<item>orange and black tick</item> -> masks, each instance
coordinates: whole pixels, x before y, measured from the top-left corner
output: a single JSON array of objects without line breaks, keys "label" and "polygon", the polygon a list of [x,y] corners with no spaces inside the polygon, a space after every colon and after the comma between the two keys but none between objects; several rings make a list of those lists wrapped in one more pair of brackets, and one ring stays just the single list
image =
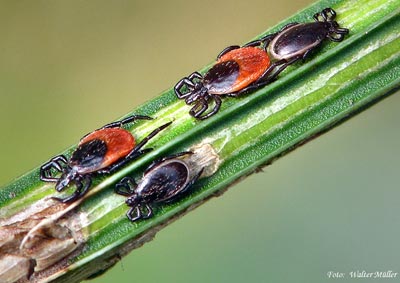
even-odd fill
[{"label": "orange and black tick", "polygon": [[186,192],[197,180],[203,172],[203,168],[194,168],[184,157],[193,154],[192,152],[182,152],[154,162],[147,168],[141,181],[137,184],[133,178],[129,177],[125,177],[116,185],[115,192],[121,195],[128,197],[126,203],[130,208],[127,214],[128,219],[133,222],[142,219],[146,219],[152,216],[153,212],[151,205],[171,202]]},{"label": "orange and black tick", "polygon": [[[179,99],[185,99],[186,104],[190,105],[194,105],[189,113],[197,119],[204,120],[218,112],[221,104],[221,100],[220,96],[237,96],[247,91],[248,87],[254,83],[258,82],[270,65],[270,60],[268,54],[262,49],[252,46],[246,45],[242,47],[236,46],[231,46],[225,49],[218,55],[216,64],[203,76],[199,73],[195,72],[179,81],[175,86],[175,93]],[[203,114],[208,108],[210,100],[214,100],[215,105],[212,111],[204,115]]]},{"label": "orange and black tick", "polygon": [[[216,64],[208,70],[203,77],[200,73],[195,72],[179,81],[175,86],[175,93],[179,99],[184,99],[187,105],[194,105],[189,113],[194,117],[201,120],[205,119],[217,113],[221,105],[221,96],[228,96],[235,97],[255,90],[264,86],[275,79],[286,67],[301,59],[305,58],[326,39],[337,42],[342,41],[349,30],[345,28],[340,28],[335,20],[336,14],[332,8],[326,8],[321,12],[313,15],[315,22],[309,23],[291,23],[284,26],[279,32],[267,35],[258,40],[252,41],[241,47],[236,45],[227,47],[218,55]],[[207,111],[210,101],[214,101],[214,108],[206,114],[203,114]]]},{"label": "orange and black tick", "polygon": [[[64,203],[75,201],[80,198],[86,193],[90,186],[92,181],[92,176],[98,174],[106,174],[111,173],[141,155],[152,149],[141,149],[148,141],[161,131],[171,124],[171,122],[165,124],[154,130],[139,143],[137,144],[132,134],[128,131],[122,128],[123,125],[139,119],[147,120],[151,120],[151,117],[139,115],[132,115],[122,120],[108,124],[97,130],[83,137],[78,146],[73,152],[69,160],[63,155],[58,155],[40,167],[40,179],[47,182],[56,182],[55,188],[59,193],[71,184],[75,184],[76,188],[75,192],[71,195],[65,198],[54,198]],[[54,177],[52,169],[62,173],[60,177]]]}]

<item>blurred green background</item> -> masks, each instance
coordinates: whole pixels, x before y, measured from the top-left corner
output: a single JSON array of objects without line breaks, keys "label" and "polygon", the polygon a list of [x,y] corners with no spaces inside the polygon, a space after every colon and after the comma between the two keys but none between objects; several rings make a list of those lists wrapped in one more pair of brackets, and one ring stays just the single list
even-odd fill
[{"label": "blurred green background", "polygon": [[[328,282],[327,271],[347,272],[358,270],[370,272],[392,270],[399,273],[400,249],[398,243],[400,236],[400,194],[398,182],[399,132],[399,94],[395,94],[328,133],[307,144],[232,188],[222,197],[210,201],[158,233],[155,240],[134,251],[103,276],[96,278],[92,282],[218,282]],[[76,142],[86,133],[121,116],[174,84],[182,77],[206,65],[226,46],[245,42],[312,2],[301,0],[208,1],[201,1],[24,1],[2,1],[0,12],[0,82],[1,108],[0,115],[1,185],[37,166]],[[348,277],[340,282],[352,281]]]}]

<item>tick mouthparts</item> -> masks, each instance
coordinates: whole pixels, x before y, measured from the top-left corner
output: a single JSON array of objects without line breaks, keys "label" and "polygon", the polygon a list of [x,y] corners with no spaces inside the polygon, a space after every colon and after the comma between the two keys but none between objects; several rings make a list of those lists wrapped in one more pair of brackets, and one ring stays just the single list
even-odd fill
[{"label": "tick mouthparts", "polygon": [[133,195],[132,197],[127,198],[125,202],[128,206],[132,207],[137,205],[139,201],[137,195]]},{"label": "tick mouthparts", "polygon": [[66,188],[69,184],[69,180],[65,179],[61,180],[57,183],[55,187],[56,191],[60,192],[64,190],[64,188]]}]

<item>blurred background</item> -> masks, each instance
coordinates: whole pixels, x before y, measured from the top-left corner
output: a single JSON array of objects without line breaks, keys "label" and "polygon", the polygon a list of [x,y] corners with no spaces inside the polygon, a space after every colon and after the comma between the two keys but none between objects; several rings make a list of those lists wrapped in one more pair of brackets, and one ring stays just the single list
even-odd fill
[{"label": "blurred background", "polygon": [[[232,188],[220,198],[213,199],[160,232],[153,241],[134,251],[104,275],[90,282],[119,282],[325,282],[329,271],[347,273],[346,282],[350,279],[347,272],[361,270],[371,272],[392,270],[399,273],[400,249],[398,242],[400,235],[400,194],[398,182],[399,133],[398,128],[400,95],[394,94],[346,123],[298,149]],[[189,1],[2,1],[0,12],[0,149],[1,163],[0,186],[44,162],[76,142],[86,133],[119,117],[173,85],[182,77],[206,65],[226,46],[245,42],[312,2],[303,0],[254,0],[233,2],[224,0]]]}]

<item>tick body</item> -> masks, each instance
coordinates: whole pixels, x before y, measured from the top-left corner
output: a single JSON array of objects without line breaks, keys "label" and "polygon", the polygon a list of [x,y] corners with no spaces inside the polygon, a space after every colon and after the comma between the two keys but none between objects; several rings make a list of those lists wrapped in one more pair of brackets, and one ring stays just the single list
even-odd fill
[{"label": "tick body", "polygon": [[269,66],[271,64],[267,53],[260,49],[255,47],[244,47],[242,48],[235,49],[219,57],[216,64],[206,73],[203,79],[203,86],[207,89],[209,94],[216,95],[228,95],[239,91],[246,87],[258,79]]},{"label": "tick body", "polygon": [[[320,45],[329,35],[329,22],[314,22],[316,23],[296,24],[290,24],[274,37],[270,42],[267,50],[273,60],[277,61],[282,60],[290,60],[299,56],[304,57],[309,51],[314,49]],[[333,36],[331,40],[336,40]]]},{"label": "tick body", "polygon": [[[336,14],[332,8],[326,8],[321,12],[314,15],[315,22],[309,23],[291,23],[283,27],[279,32],[265,36],[258,40],[250,42],[242,47],[238,46],[230,46],[224,49],[218,56],[216,64],[202,76],[199,72],[195,72],[179,81],[175,87],[175,93],[179,99],[184,99],[187,105],[194,105],[189,113],[194,117],[201,120],[205,119],[217,113],[221,105],[221,96],[229,96],[234,97],[251,92],[260,88],[272,81],[288,66],[301,59],[305,58],[326,39],[337,42],[342,41],[349,30],[344,28],[340,28],[335,20]],[[215,102],[212,110],[206,113],[211,101]]]},{"label": "tick body", "polygon": [[110,166],[126,156],[135,148],[135,140],[131,133],[121,128],[105,128],[93,132],[82,139],[79,144],[77,149],[73,153],[68,163],[71,167],[75,167],[80,174],[85,174],[94,172]]},{"label": "tick body", "polygon": [[[165,124],[152,132],[139,143],[137,145],[135,139],[130,132],[121,127],[125,124],[130,123],[138,119],[151,120],[151,117],[139,115],[132,115],[120,121],[111,123],[83,137],[69,159],[62,155],[56,156],[46,163],[40,168],[40,177],[43,181],[56,183],[55,187],[58,192],[62,191],[71,184],[75,184],[76,188],[75,192],[70,196],[63,199],[59,198],[54,198],[65,203],[74,201],[80,198],[86,193],[90,186],[94,175],[111,173],[143,154],[152,149],[141,149],[148,141],[161,131],[167,127],[170,123]],[[54,177],[52,170],[54,170],[62,173],[60,177]]]},{"label": "tick body", "polygon": [[133,222],[142,219],[146,219],[152,216],[153,212],[152,205],[171,202],[188,190],[193,185],[203,172],[203,168],[198,172],[193,171],[189,163],[185,161],[184,156],[193,154],[190,152],[183,152],[178,154],[167,157],[155,162],[147,168],[140,182],[136,183],[134,179],[130,177],[125,177],[116,185],[115,192],[121,195],[128,197],[126,203],[130,208],[127,214],[128,219]]}]

